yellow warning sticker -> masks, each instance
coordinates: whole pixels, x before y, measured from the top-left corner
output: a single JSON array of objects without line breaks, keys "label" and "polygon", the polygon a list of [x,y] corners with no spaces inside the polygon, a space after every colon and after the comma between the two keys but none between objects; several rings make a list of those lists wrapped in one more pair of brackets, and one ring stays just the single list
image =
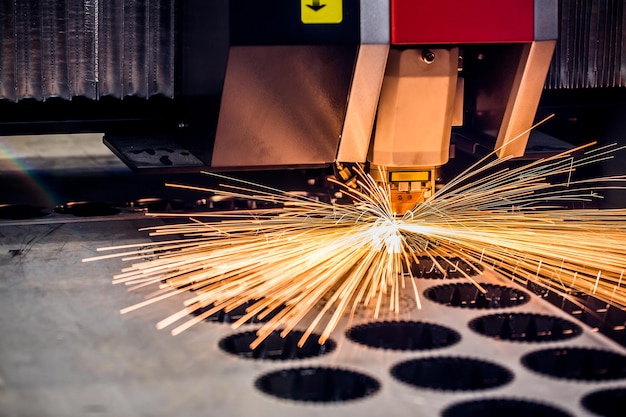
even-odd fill
[{"label": "yellow warning sticker", "polygon": [[305,24],[337,24],[342,22],[343,18],[343,0],[301,0],[301,21]]}]

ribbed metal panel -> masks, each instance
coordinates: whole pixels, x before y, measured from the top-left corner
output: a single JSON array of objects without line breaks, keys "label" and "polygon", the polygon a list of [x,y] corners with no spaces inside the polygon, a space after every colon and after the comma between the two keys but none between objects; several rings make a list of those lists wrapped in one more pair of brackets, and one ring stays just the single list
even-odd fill
[{"label": "ribbed metal panel", "polygon": [[67,41],[69,77],[70,96],[83,96],[96,99],[98,74],[96,72],[97,52],[95,48],[96,14],[97,0],[67,0]]},{"label": "ribbed metal panel", "polygon": [[155,95],[174,96],[174,42],[175,0],[0,0],[0,99],[18,101],[27,98],[42,100],[52,97],[70,98],[79,96],[94,99],[104,96],[120,98],[126,96],[149,97]]},{"label": "ribbed metal panel", "polygon": [[175,29],[174,20],[175,12],[174,7],[175,0],[151,0],[148,7],[149,13],[148,35],[146,41],[149,46],[147,49],[147,68],[149,68],[146,79],[147,83],[147,95],[162,94],[166,96],[173,96],[174,92],[174,45],[175,41],[174,37]]},{"label": "ribbed metal panel", "polygon": [[15,30],[14,17],[14,6],[12,2],[8,1],[0,1],[0,96],[8,99],[15,100],[16,96],[15,85],[16,85],[15,74],[15,41],[14,34]]},{"label": "ribbed metal panel", "polygon": [[14,7],[15,67],[16,95],[21,98],[36,98],[41,97],[41,84],[42,80],[41,73],[41,39],[38,21],[40,20],[38,1],[29,0],[31,1],[16,1]]},{"label": "ribbed metal panel", "polygon": [[559,7],[560,19],[559,38],[546,83],[546,88],[592,88],[626,86],[626,35],[624,31],[626,20],[624,0],[560,0]]},{"label": "ribbed metal panel", "polygon": [[68,53],[65,30],[66,28],[64,23],[67,15],[65,5],[61,2],[53,0],[40,0],[41,26],[41,44],[43,97],[57,97],[70,98],[70,87],[67,81],[67,74],[69,73],[70,57]]}]

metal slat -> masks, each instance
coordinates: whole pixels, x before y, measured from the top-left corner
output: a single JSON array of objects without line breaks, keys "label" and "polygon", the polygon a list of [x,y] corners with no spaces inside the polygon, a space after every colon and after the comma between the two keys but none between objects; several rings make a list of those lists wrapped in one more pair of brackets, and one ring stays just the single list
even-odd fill
[{"label": "metal slat", "polygon": [[626,28],[626,15],[622,4],[622,14],[620,17],[620,22],[622,26],[622,30],[620,33],[618,38],[620,43],[620,64],[619,85],[626,85],[626,31],[623,29]]},{"label": "metal slat", "polygon": [[579,87],[589,87],[588,78],[589,53],[592,47],[589,40],[589,36],[585,36],[582,34],[589,34],[591,25],[590,0],[583,0],[580,13],[581,17],[581,29],[579,41],[580,48],[579,55],[579,64],[577,72]]},{"label": "metal slat", "polygon": [[622,47],[621,42],[622,32],[623,34],[622,18],[624,11],[624,6],[623,1],[615,1],[615,7],[613,16],[613,24],[616,29],[612,32],[612,43],[613,47],[612,60],[612,82],[613,86],[620,86],[621,55],[621,51]]},{"label": "metal slat", "polygon": [[14,5],[12,1],[0,1],[0,99],[6,99],[14,101],[17,99],[16,91],[15,68],[16,65],[15,34]]},{"label": "metal slat", "polygon": [[93,0],[68,0],[67,36],[68,44],[69,84],[71,96],[82,96],[93,99],[97,98],[96,83],[97,77],[95,71],[95,13],[95,4]]},{"label": "metal slat", "polygon": [[558,88],[566,88],[569,84],[569,76],[570,72],[568,68],[571,57],[569,52],[571,48],[569,44],[569,39],[574,37],[569,34],[573,29],[570,24],[570,21],[575,21],[574,17],[570,15],[573,11],[572,3],[568,2],[561,2],[562,16],[561,32],[559,38],[560,63],[559,74],[559,81]]},{"label": "metal slat", "polygon": [[598,75],[598,79],[597,86],[601,86],[605,85],[606,79],[606,66],[607,32],[608,28],[606,4],[606,0],[602,0],[597,3],[598,11],[597,17],[598,21],[597,23],[598,31],[598,38],[596,46],[598,51],[596,64]]},{"label": "metal slat", "polygon": [[598,11],[597,4],[593,3],[590,9],[591,19],[589,38],[589,48],[590,58],[588,62],[588,72],[589,86],[594,88],[598,86],[599,72],[597,64],[598,56],[598,49],[596,46],[601,36],[599,32],[598,15]]},{"label": "metal slat", "polygon": [[34,0],[16,2],[14,7],[15,31],[15,64],[16,94],[18,99],[25,98],[31,98],[40,99],[42,96],[41,81],[41,50],[39,20],[39,2]]},{"label": "metal slat", "polygon": [[99,50],[98,61],[100,75],[99,80],[99,90],[101,96],[122,97],[123,49],[123,41],[124,13],[123,0],[110,0],[100,2],[99,19],[99,39],[98,46]]},{"label": "metal slat", "polygon": [[55,97],[70,98],[70,92],[68,84],[67,40],[64,34],[67,23],[66,16],[66,6],[65,1],[59,0],[43,0],[40,2],[41,18],[41,44],[42,68],[42,97],[45,98]]},{"label": "metal slat", "polygon": [[147,92],[148,96],[157,95],[163,95],[171,98],[174,94],[173,83],[169,80],[173,80],[174,62],[174,37],[172,36],[174,28],[174,0],[151,0],[149,3],[149,24],[147,28],[148,56],[148,64],[149,70],[146,78],[147,82]]},{"label": "metal slat", "polygon": [[123,37],[124,41],[123,56],[123,96],[147,97],[146,64],[147,53],[146,48],[146,29],[148,21],[147,4],[146,0],[130,0],[124,2],[124,20]]}]

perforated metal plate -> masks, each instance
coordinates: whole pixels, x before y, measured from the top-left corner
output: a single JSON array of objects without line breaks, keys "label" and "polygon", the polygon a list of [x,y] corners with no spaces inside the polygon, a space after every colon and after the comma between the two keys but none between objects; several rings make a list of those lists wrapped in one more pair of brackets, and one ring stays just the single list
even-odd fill
[{"label": "perforated metal plate", "polygon": [[[86,218],[66,223],[0,226],[0,415],[81,416],[92,414],[114,416],[143,414],[157,416],[210,414],[270,416],[285,415],[316,416],[326,412],[338,417],[373,415],[398,416],[414,415],[427,416],[450,415],[461,403],[485,400],[479,408],[495,404],[490,400],[513,399],[551,406],[566,414],[585,417],[596,416],[593,406],[594,393],[626,387],[626,378],[620,374],[616,379],[585,381],[551,377],[539,359],[531,370],[522,363],[523,359],[549,349],[608,352],[603,358],[626,355],[625,349],[581,322],[580,331],[566,339],[537,343],[489,338],[471,329],[470,324],[495,314],[511,318],[532,315],[555,317],[573,322],[577,321],[537,295],[491,273],[485,272],[477,279],[507,293],[525,294],[526,304],[512,303],[496,310],[453,307],[430,300],[423,293],[443,283],[437,280],[416,279],[422,308],[408,308],[405,314],[384,318],[388,322],[426,323],[451,329],[459,336],[455,343],[443,344],[428,350],[397,350],[353,342],[345,333],[350,329],[381,329],[370,319],[358,316],[353,323],[345,319],[331,336],[337,347],[323,355],[303,357],[292,355],[274,360],[252,360],[222,351],[218,343],[243,333],[256,331],[263,323],[252,323],[233,330],[228,322],[202,322],[178,336],[154,329],[154,324],[179,308],[187,296],[183,294],[120,317],[119,310],[144,299],[151,289],[128,293],[125,287],[111,285],[111,279],[124,265],[116,260],[85,264],[80,260],[96,254],[96,247],[146,242],[149,238],[135,229],[158,223],[158,219],[127,220],[122,213],[107,220]],[[478,389],[460,383],[456,390],[416,387],[395,378],[392,370],[404,363],[426,363],[429,367],[447,358],[460,358],[506,368],[513,376],[504,383]],[[297,368],[302,376],[323,369],[323,387],[314,385],[318,378],[301,377],[296,399],[266,392],[268,374],[274,383],[289,388],[280,376]],[[340,395],[327,384],[343,381],[343,371],[373,379],[379,385],[361,390],[361,396]],[[401,332],[393,337],[382,337],[403,347],[415,342],[414,334]],[[445,284],[468,284],[461,279],[450,279]],[[543,324],[536,321],[537,334],[541,333]],[[468,378],[478,380],[476,368]],[[512,335],[518,331],[509,320]],[[457,371],[456,378],[467,378]]]}]

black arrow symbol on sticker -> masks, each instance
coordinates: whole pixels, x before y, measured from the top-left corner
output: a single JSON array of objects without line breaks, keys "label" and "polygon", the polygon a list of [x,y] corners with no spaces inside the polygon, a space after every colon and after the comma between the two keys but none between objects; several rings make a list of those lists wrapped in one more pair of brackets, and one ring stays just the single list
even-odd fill
[{"label": "black arrow symbol on sticker", "polygon": [[316,12],[325,7],[327,5],[325,4],[321,4],[320,6],[320,0],[313,0],[311,5],[307,4],[306,6],[315,11]]}]

